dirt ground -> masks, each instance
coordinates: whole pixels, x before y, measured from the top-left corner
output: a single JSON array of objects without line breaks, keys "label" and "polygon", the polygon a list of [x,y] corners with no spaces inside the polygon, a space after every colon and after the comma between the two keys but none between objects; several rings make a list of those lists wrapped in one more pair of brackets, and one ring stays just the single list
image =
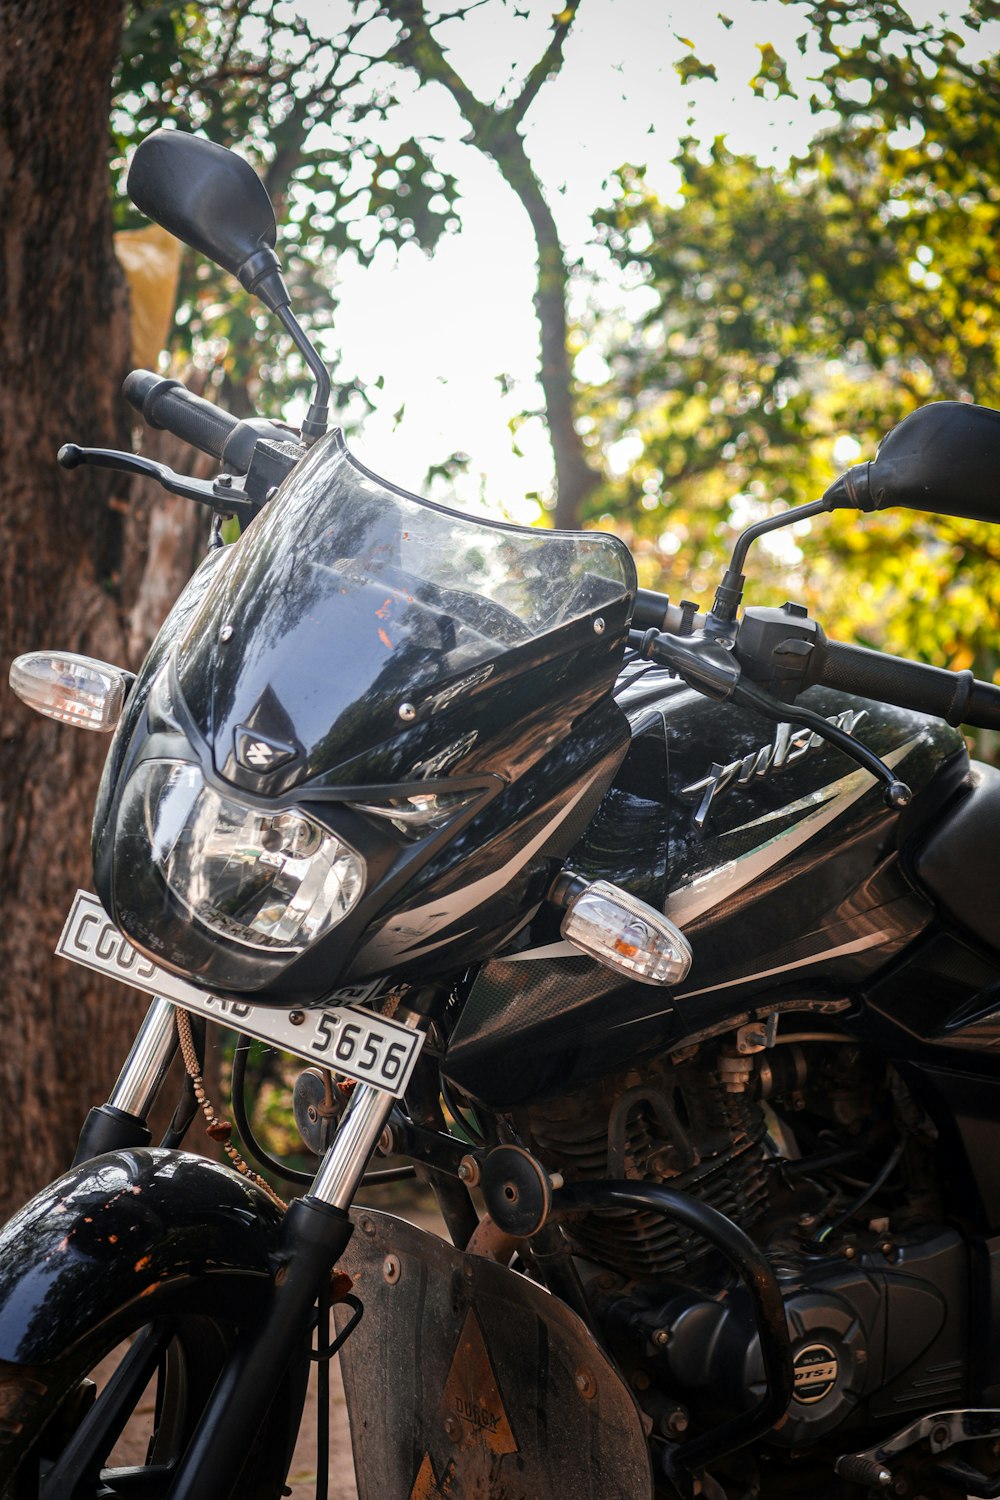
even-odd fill
[{"label": "dirt ground", "polygon": [[[357,1500],[357,1488],[355,1482],[346,1405],[338,1361],[334,1361],[331,1370],[330,1393],[330,1439],[329,1500]],[[291,1500],[314,1500],[317,1468],[316,1433],[316,1374],[314,1369],[298,1439],[287,1481]]]}]

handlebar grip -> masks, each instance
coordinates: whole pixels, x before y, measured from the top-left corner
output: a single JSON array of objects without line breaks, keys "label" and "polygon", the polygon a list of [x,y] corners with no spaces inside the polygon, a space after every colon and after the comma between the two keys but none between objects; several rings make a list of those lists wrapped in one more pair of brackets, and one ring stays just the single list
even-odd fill
[{"label": "handlebar grip", "polygon": [[228,438],[240,420],[189,391],[178,380],[163,378],[147,370],[134,370],[126,377],[122,390],[126,399],[152,427],[167,430],[208,454],[221,459]]},{"label": "handlebar grip", "polygon": [[809,681],[852,694],[938,716],[953,726],[962,725],[1000,730],[1000,687],[978,680],[968,671],[957,672],[827,639],[813,647],[807,675]]}]

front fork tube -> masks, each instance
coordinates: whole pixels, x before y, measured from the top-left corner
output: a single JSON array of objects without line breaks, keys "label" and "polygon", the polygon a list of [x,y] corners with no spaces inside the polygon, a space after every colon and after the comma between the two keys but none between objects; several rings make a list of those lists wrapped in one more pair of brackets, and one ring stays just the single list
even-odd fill
[{"label": "front fork tube", "polygon": [[308,1195],[292,1203],[285,1216],[275,1260],[274,1290],[262,1321],[244,1334],[221,1376],[169,1490],[167,1500],[227,1500],[241,1468],[251,1435],[258,1430],[291,1357],[306,1344],[318,1290],[348,1243],[353,1229],[347,1212],[394,1105],[393,1097],[369,1084],[359,1083]]},{"label": "front fork tube", "polygon": [[161,997],[155,997],[137,1034],[122,1070],[107,1102],[91,1110],[82,1129],[73,1162],[73,1166],[109,1151],[147,1145],[152,1137],[145,1120],[157,1096],[178,1046],[174,1004]]}]

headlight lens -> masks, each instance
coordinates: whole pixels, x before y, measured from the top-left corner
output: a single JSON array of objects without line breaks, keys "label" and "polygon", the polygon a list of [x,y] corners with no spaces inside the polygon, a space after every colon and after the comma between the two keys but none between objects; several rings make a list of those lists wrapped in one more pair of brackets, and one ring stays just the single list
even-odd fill
[{"label": "headlight lens", "polygon": [[263,812],[209,788],[196,764],[170,760],[142,762],[129,781],[120,808],[116,844],[144,840],[153,865],[170,891],[200,925],[231,942],[260,951],[298,953],[342,920],[360,899],[366,878],[363,858],[334,834],[300,811]]}]

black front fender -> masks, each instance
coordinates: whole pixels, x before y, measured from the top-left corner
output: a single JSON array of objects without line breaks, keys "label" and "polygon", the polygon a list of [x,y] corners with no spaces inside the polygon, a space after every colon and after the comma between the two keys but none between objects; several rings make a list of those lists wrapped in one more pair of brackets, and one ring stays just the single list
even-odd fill
[{"label": "black front fender", "polygon": [[203,1288],[207,1312],[233,1291],[234,1279],[242,1295],[265,1295],[271,1284],[269,1257],[276,1245],[282,1214],[260,1189],[231,1169],[189,1153],[148,1148],[115,1151],[82,1164],[48,1185],[0,1230],[0,1360],[23,1365],[41,1364],[82,1340],[87,1340],[143,1297],[150,1299],[150,1312],[169,1301],[171,1290],[183,1287],[189,1304],[192,1288]]}]

